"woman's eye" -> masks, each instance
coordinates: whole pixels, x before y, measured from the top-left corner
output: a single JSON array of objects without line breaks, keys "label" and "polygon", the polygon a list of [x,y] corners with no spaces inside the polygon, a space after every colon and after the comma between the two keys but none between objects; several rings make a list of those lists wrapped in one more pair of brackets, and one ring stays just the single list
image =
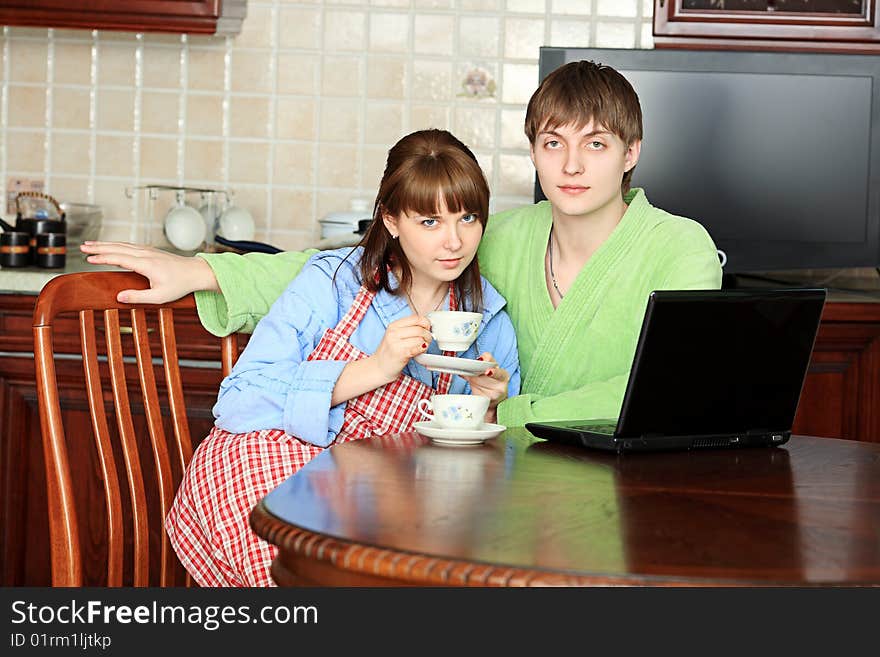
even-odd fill
[{"label": "woman's eye", "polygon": [[428,218],[421,221],[422,225],[423,225],[427,227],[432,227],[437,224],[437,220],[433,218]]},{"label": "woman's eye", "polygon": [[470,213],[463,216],[462,216],[461,220],[465,223],[472,223],[477,222],[478,218],[477,214],[473,213]]}]

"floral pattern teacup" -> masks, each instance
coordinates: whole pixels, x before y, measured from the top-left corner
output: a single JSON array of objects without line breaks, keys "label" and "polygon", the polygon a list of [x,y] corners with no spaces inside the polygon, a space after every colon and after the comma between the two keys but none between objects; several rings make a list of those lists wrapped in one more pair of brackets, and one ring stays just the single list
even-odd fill
[{"label": "floral pattern teacup", "polygon": [[453,394],[449,395],[435,395],[430,399],[423,399],[419,401],[417,407],[421,415],[437,424],[440,428],[455,429],[476,429],[482,425],[489,405],[489,398],[481,395],[472,395]]},{"label": "floral pattern teacup", "polygon": [[435,311],[427,314],[427,317],[431,323],[431,332],[441,350],[459,352],[467,350],[476,338],[482,317],[481,313],[458,311]]}]

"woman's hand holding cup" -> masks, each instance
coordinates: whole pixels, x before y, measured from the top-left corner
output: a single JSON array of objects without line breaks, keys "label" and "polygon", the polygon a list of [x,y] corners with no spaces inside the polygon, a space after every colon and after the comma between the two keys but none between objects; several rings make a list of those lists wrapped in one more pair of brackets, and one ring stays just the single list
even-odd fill
[{"label": "woman's hand holding cup", "polygon": [[375,365],[387,383],[396,379],[411,358],[426,352],[432,339],[430,330],[431,324],[425,316],[411,315],[389,324],[380,344],[373,355],[369,357]]},{"label": "woman's hand holding cup", "polygon": [[[495,423],[497,419],[497,407],[508,395],[508,386],[510,374],[501,367],[494,366],[481,375],[464,377],[469,383],[471,388],[471,394],[488,397],[490,401],[484,422]],[[491,353],[485,352],[480,356],[480,360],[491,362],[495,360]]]}]

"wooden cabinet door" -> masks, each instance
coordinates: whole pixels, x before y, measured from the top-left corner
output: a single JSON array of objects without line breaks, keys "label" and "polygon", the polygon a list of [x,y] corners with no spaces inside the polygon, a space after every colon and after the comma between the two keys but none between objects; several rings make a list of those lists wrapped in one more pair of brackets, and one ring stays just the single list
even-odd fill
[{"label": "wooden cabinet door", "polygon": [[12,0],[0,6],[0,23],[9,25],[138,31],[148,31],[234,35],[240,32],[242,22],[246,14],[246,0]]},{"label": "wooden cabinet door", "polygon": [[654,0],[654,41],[657,48],[731,49],[842,52],[874,54],[880,52],[880,3],[876,0],[724,0]]}]

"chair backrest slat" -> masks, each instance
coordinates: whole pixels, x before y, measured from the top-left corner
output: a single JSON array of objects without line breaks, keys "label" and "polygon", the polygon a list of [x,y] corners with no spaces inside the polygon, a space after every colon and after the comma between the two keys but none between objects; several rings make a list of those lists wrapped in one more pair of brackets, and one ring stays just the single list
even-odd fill
[{"label": "chair backrest slat", "polygon": [[121,586],[123,567],[123,525],[122,504],[116,465],[105,409],[104,397],[98,362],[94,317],[94,310],[80,311],[80,332],[86,390],[95,442],[103,484],[108,524],[108,541],[107,586]]},{"label": "chair backrest slat", "polygon": [[[170,510],[174,494],[169,455],[162,418],[152,359],[145,314],[142,309],[135,309],[131,311],[134,343],[148,429],[159,493],[160,515],[163,521]],[[171,544],[163,531],[161,544],[160,563],[160,586],[169,586],[173,584],[173,558]]]},{"label": "chair backrest slat", "polygon": [[[160,565],[152,580],[171,586],[180,567],[163,527],[177,484],[192,456],[193,449],[185,402],[172,309],[196,309],[193,295],[159,306],[122,304],[115,299],[120,290],[148,288],[148,280],[132,272],[91,272],[59,275],[48,282],[39,295],[34,312],[34,346],[43,448],[46,465],[52,582],[56,586],[83,586],[83,552],[75,500],[81,489],[81,463],[89,461],[91,445],[72,434],[70,446],[66,443],[54,357],[52,332],[55,318],[62,313],[78,313],[86,392],[97,457],[96,475],[101,475],[107,536],[107,586],[118,586],[130,577],[135,586],[150,586],[150,560]],[[165,389],[173,427],[174,445],[165,429],[147,325],[147,311],[158,310]],[[137,376],[130,367],[127,378],[121,333],[129,329],[120,326],[119,310],[131,311]],[[140,386],[150,446],[146,446],[147,437],[137,435],[127,385]],[[229,373],[239,352],[235,335],[222,339],[221,360],[224,375]],[[96,326],[95,312],[102,312],[110,386],[107,391]],[[107,418],[105,396],[111,392],[116,416],[115,424]],[[159,545],[159,554],[150,554],[150,528],[161,531],[161,541],[152,540],[154,550]],[[148,518],[147,500],[158,505],[160,514]],[[126,548],[132,552],[132,568],[128,569]],[[187,572],[185,585],[193,583]],[[127,491],[131,520],[125,501]]]},{"label": "chair backrest slat", "polygon": [[175,453],[178,461],[177,465],[182,472],[192,457],[192,444],[186,414],[185,404],[177,354],[176,336],[173,321],[173,310],[162,307],[159,311],[160,338],[165,368],[166,383],[175,436]]},{"label": "chair backrest slat", "polygon": [[51,561],[53,586],[82,586],[82,563],[78,528],[68,456],[62,421],[53,354],[53,340],[51,326],[41,326],[34,329],[36,382],[40,404],[40,417],[47,482],[47,508],[49,519]]},{"label": "chair backrest slat", "polygon": [[149,582],[149,565],[146,557],[149,553],[149,542],[146,498],[136,435],[134,430],[126,382],[120,333],[119,311],[114,309],[104,312],[107,351],[117,422],[131,500],[133,528],[134,562],[134,586],[147,586]]}]

